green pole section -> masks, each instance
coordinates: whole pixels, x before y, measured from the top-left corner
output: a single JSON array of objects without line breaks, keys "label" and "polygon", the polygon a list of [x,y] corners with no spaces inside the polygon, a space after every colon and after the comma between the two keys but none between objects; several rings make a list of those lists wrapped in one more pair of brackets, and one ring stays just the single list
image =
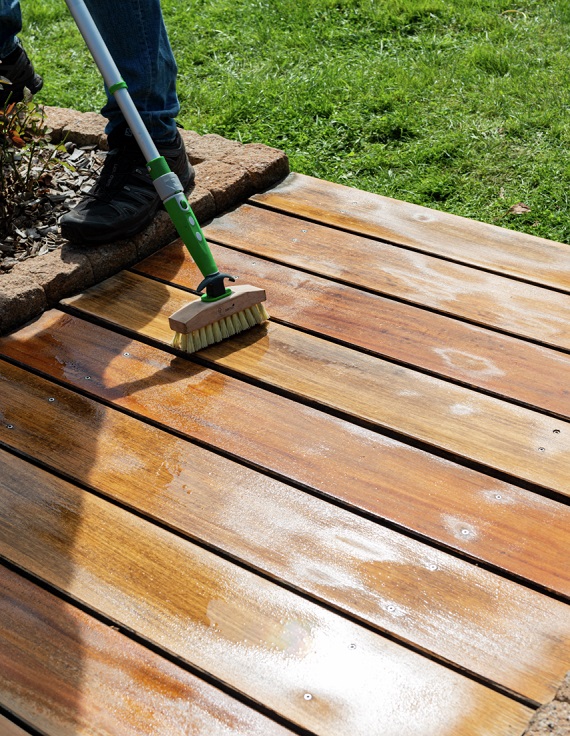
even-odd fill
[{"label": "green pole section", "polygon": [[217,273],[218,269],[204,235],[184,194],[180,193],[165,201],[164,205],[174,224],[178,233],[204,277]]},{"label": "green pole section", "polygon": [[124,80],[121,79],[121,80],[109,87],[109,93],[113,95],[114,95],[117,90],[122,89],[127,89],[127,85]]},{"label": "green pole section", "polygon": [[[165,199],[164,205],[178,233],[204,277],[217,273],[218,269],[204,235],[184,193],[181,191]],[[149,161],[147,167],[153,181],[166,174],[170,174],[171,170],[163,156]]]}]

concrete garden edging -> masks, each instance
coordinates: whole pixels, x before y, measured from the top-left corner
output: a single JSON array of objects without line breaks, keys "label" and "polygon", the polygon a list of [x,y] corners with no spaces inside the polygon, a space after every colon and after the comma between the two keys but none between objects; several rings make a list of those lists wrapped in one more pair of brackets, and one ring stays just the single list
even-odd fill
[{"label": "concrete garden edging", "polygon": [[527,728],[522,736],[570,736],[570,672],[568,672],[565,679],[551,702],[543,705],[536,711]]},{"label": "concrete garden edging", "polygon": [[[62,299],[87,288],[136,263],[176,238],[176,232],[166,212],[161,211],[150,225],[135,237],[117,241],[111,244],[89,248],[65,244],[61,249],[17,263],[9,273],[0,275],[0,334],[6,334],[36,317]],[[212,134],[202,136],[195,132],[181,130],[188,156],[196,171],[195,185],[187,197],[198,219],[202,223],[243,201],[252,194],[270,187],[289,173],[289,164],[285,152],[260,144],[244,144]],[[53,141],[70,140],[79,146],[88,145],[106,148],[105,118],[96,113],[81,113],[67,108],[45,107]]]}]

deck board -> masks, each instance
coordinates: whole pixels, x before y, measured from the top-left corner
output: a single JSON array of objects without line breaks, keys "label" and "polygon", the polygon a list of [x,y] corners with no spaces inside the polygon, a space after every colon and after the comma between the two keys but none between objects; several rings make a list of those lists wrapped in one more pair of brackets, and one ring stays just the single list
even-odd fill
[{"label": "deck board", "polygon": [[500,227],[351,188],[293,172],[280,184],[266,192],[254,195],[250,200],[269,207],[363,235],[381,239],[421,252],[442,256],[454,262],[466,264],[570,293],[570,280],[567,245]]},{"label": "deck board", "polygon": [[[95,726],[117,736],[127,736],[135,732],[143,736],[171,736],[177,733],[201,732],[219,736],[230,734],[237,736],[285,736],[291,732],[140,644],[130,640],[114,629],[0,565],[0,588],[2,592],[0,623],[0,700],[24,721],[44,733],[73,736],[79,733],[92,733]],[[9,736],[25,733],[19,730],[10,731],[0,718],[0,735]]]},{"label": "deck board", "polygon": [[85,723],[113,733],[254,733],[520,736],[536,705],[549,701],[570,666],[570,530],[569,247],[292,174],[284,183],[204,226],[221,267],[267,289],[272,322],[191,357],[171,349],[167,315],[190,300],[199,276],[178,242],[0,340],[0,563],[0,607],[0,707],[49,736],[76,732]]},{"label": "deck board", "polygon": [[4,736],[29,736],[29,732],[24,730],[18,726],[12,721],[10,721],[6,718],[0,714],[0,733]]}]

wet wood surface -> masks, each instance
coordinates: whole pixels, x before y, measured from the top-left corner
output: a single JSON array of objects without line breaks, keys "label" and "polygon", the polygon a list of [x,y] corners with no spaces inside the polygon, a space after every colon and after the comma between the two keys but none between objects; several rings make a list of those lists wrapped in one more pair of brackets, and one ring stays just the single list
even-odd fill
[{"label": "wet wood surface", "polygon": [[[211,244],[217,260],[231,273],[235,271],[244,283],[263,282],[269,295],[269,305],[272,318],[343,342],[380,356],[389,358],[443,377],[570,419],[570,387],[567,380],[570,372],[570,357],[566,354],[374,294],[325,279],[264,258],[235,251],[227,247]],[[135,271],[186,288],[193,288],[200,280],[199,272],[182,243],[176,241],[134,267]],[[218,228],[218,220],[209,227],[210,232],[231,245],[236,243],[236,233],[243,239],[243,233],[228,227],[229,216],[221,219],[225,222],[224,233]]]},{"label": "wet wood surface", "polygon": [[204,227],[221,268],[267,290],[271,322],[190,357],[171,349],[168,316],[192,299],[199,275],[177,242],[0,341],[0,706],[40,732],[59,736],[95,723],[94,733],[267,733],[452,736],[520,736],[535,707],[550,700],[570,666],[570,489],[569,296],[567,247],[358,192],[297,175]]},{"label": "wet wood surface", "polygon": [[272,208],[346,230],[380,239],[422,252],[435,254],[459,263],[464,263],[497,273],[501,273],[526,281],[570,292],[570,276],[566,244],[558,243],[526,234],[362,191],[299,174],[293,173],[280,184],[265,193],[254,195],[251,200]]},{"label": "wet wood surface", "polygon": [[29,732],[24,730],[18,726],[13,722],[4,717],[5,716],[0,715],[0,733],[3,736],[29,736]]},{"label": "wet wood surface", "polygon": [[[281,483],[113,410],[102,406],[13,366],[2,364],[1,396],[10,407],[9,417],[14,429],[2,434],[6,447],[33,457],[74,481],[88,483],[90,487],[194,539],[199,540],[268,575],[431,654],[539,702],[551,697],[565,671],[563,661],[570,657],[570,607],[520,585]],[[43,439],[54,425],[60,427],[60,433],[45,450]],[[89,437],[96,413],[99,426],[96,453]],[[433,620],[445,621],[446,637],[441,637]],[[63,436],[75,438],[72,450]]]},{"label": "wet wood surface", "polygon": [[[568,506],[393,441],[388,441],[362,429],[356,432],[349,425],[320,416],[321,428],[311,425],[313,436],[303,435],[304,445],[295,445],[287,457],[265,457],[265,468],[284,478],[293,479],[318,494],[343,503],[380,521],[389,521],[429,539],[435,539],[448,548],[545,587],[570,598],[570,569],[566,563],[570,536],[570,510]],[[4,446],[29,456],[71,478],[78,479],[154,517],[157,499],[146,485],[159,484],[162,519],[175,526],[184,513],[179,494],[191,490],[196,498],[195,481],[206,484],[208,494],[235,485],[237,495],[253,496],[261,481],[265,489],[282,487],[278,482],[218,455],[211,455],[198,447],[75,393],[9,364],[0,361],[0,387],[3,409],[0,441]],[[228,434],[214,434],[196,424],[186,435],[219,451],[227,450]],[[332,461],[343,449],[360,459],[348,474]],[[120,346],[129,356],[140,355],[143,346],[131,341]],[[95,399],[103,397],[92,374],[88,384]],[[328,451],[321,441],[322,432],[327,432]],[[159,420],[158,413],[148,413],[146,419]],[[261,467],[262,450],[253,459]],[[293,464],[302,447],[303,461]],[[297,496],[289,484],[288,497]],[[96,429],[96,446],[91,436]],[[87,335],[93,341],[96,332]],[[65,426],[65,432],[54,431]],[[125,466],[129,477],[125,482]],[[304,503],[312,503],[308,495]]]},{"label": "wet wood surface", "polygon": [[[0,565],[0,700],[24,721],[42,732],[70,736],[102,730],[115,736],[126,736],[134,733],[151,736],[171,736],[178,733],[200,732],[220,736],[227,734],[246,736],[284,735],[292,733],[243,705],[235,699],[140,644],[128,639],[115,628],[98,620]],[[0,720],[1,736],[24,734],[20,729],[12,731]]]},{"label": "wet wood surface", "polygon": [[523,726],[530,709],[467,678],[280,587],[259,576],[125,511],[9,454],[4,457],[0,494],[4,530],[0,553],[14,563],[142,637],[255,700],[306,729],[328,734],[367,733],[383,722],[387,734],[447,734],[467,701],[470,709],[462,724],[462,733],[476,734],[491,728],[508,733],[514,723]]},{"label": "wet wood surface", "polygon": [[[417,440],[566,495],[570,495],[570,424],[380,359],[279,324],[270,324],[239,335],[230,348],[223,342],[200,352],[201,357],[217,366],[222,366],[281,390],[354,418]],[[123,272],[77,297],[65,300],[65,304],[105,319],[114,325],[135,330],[168,344],[172,336],[166,317],[190,299],[188,293],[137,275]],[[266,392],[258,391],[262,401]]]}]

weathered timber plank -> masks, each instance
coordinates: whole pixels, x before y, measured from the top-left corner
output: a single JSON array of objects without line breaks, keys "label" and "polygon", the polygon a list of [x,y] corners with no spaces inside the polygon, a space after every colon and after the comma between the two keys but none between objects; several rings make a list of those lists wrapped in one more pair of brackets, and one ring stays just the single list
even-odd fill
[{"label": "weathered timber plank", "polygon": [[[201,357],[249,377],[378,426],[396,431],[403,435],[570,496],[570,424],[449,383],[286,327],[270,323],[200,352]],[[168,343],[172,336],[166,317],[194,297],[178,289],[131,273],[124,272],[64,302],[115,324]],[[9,346],[20,337],[0,343]]]},{"label": "weathered timber plank", "polygon": [[[79,733],[108,734],[115,736],[171,736],[184,733],[207,736],[287,734],[291,732],[219,690],[18,575],[0,565],[0,702],[33,727],[50,736],[74,736]],[[0,719],[0,734],[21,734],[25,732],[6,730]]]},{"label": "weathered timber plank", "polygon": [[[535,567],[531,560],[535,552],[540,552],[543,538],[549,548],[541,585],[568,588],[568,568],[562,564],[556,574],[557,560],[564,560],[568,553],[567,507],[394,440],[207,369],[76,318],[52,311],[8,341],[0,340],[0,351],[54,378],[170,428],[259,467],[438,540],[469,555],[517,570],[517,574],[534,578],[543,563]],[[540,518],[546,523],[540,525],[532,511],[533,505]]]},{"label": "weathered timber plank", "polygon": [[[570,664],[570,607],[492,574],[232,462],[48,382],[15,366],[0,362],[0,411],[13,430],[0,432],[0,441],[99,491],[225,553],[420,648],[541,703],[551,698]],[[533,506],[528,509],[539,529],[549,528],[542,542],[550,552],[555,531]],[[557,506],[567,523],[563,533],[570,534],[569,508]],[[537,549],[533,563],[545,564],[544,549]],[[566,556],[558,564],[566,571]],[[517,517],[525,512],[517,506]]]},{"label": "weathered timber plank", "polygon": [[439,211],[373,194],[299,174],[292,174],[280,184],[264,193],[255,195],[252,200],[282,211],[395,243],[536,283],[570,292],[570,252],[567,245]]},{"label": "weathered timber plank", "polygon": [[[212,250],[221,269],[239,275],[240,282],[263,286],[268,295],[268,308],[272,317],[406,363],[445,377],[566,417],[570,417],[570,356],[534,344],[330,281],[254,256],[212,244]],[[179,239],[137,265],[134,270],[181,286],[195,288],[202,276]]]},{"label": "weathered timber plank", "polygon": [[466,734],[519,734],[530,715],[530,709],[328,611],[88,493],[7,454],[0,482],[1,555],[149,640],[310,731],[324,735],[369,734],[438,736]]},{"label": "weathered timber plank", "polygon": [[29,736],[29,732],[22,729],[11,721],[0,715],[0,734],[3,736]]},{"label": "weathered timber plank", "polygon": [[[395,297],[454,316],[556,347],[570,349],[570,295],[561,293],[447,261],[442,259],[307,222],[287,215],[244,204],[239,208],[213,221],[205,230],[206,237],[248,252],[343,281],[351,285],[370,289],[377,293]],[[570,249],[567,263],[570,268]]]}]

